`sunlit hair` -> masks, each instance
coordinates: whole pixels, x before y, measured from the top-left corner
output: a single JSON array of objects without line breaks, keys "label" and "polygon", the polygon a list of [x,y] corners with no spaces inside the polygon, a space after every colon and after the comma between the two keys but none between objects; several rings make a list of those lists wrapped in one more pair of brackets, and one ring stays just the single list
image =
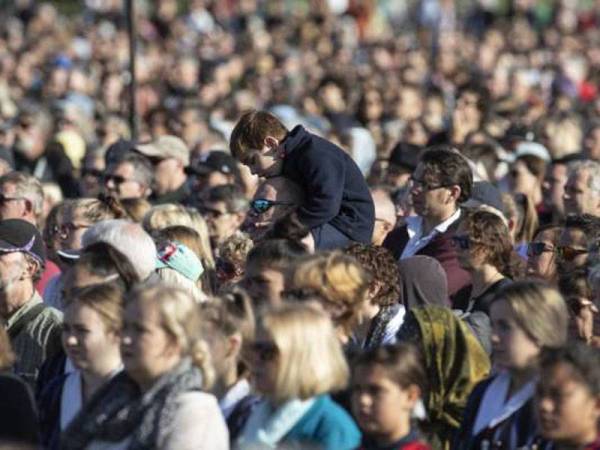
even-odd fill
[{"label": "sunlit hair", "polygon": [[264,312],[259,321],[259,328],[272,339],[278,351],[276,380],[274,393],[270,394],[275,402],[282,402],[296,398],[303,400],[326,393],[343,389],[347,385],[349,369],[340,344],[330,319],[317,303],[287,303],[278,308]]},{"label": "sunlit hair", "polygon": [[371,278],[354,258],[335,251],[329,253],[321,254],[310,257],[298,264],[294,271],[292,278],[293,289],[307,290],[326,301],[342,307],[344,311],[338,319],[336,324],[344,328],[346,332],[350,332],[357,318],[361,305],[366,300]]},{"label": "sunlit hair", "polygon": [[121,203],[128,216],[132,220],[137,223],[141,223],[146,213],[151,209],[152,205],[148,200],[141,198],[129,198],[125,199],[121,199]]},{"label": "sunlit hair", "polygon": [[96,223],[104,220],[128,218],[128,216],[120,201],[115,197],[106,195],[102,195],[97,198],[83,198],[73,200],[70,204],[70,208],[68,211],[72,217],[77,215],[82,216],[88,223]]},{"label": "sunlit hair", "polygon": [[31,203],[37,226],[41,227],[43,220],[43,210],[44,196],[41,182],[35,177],[35,176],[16,171],[12,171],[0,177],[0,186],[1,186],[7,183],[14,185],[15,190],[13,195],[17,197],[24,197]]},{"label": "sunlit hair", "polygon": [[503,288],[497,295],[495,301],[505,301],[511,310],[514,319],[522,330],[540,347],[560,347],[566,342],[569,317],[568,309],[562,296],[557,290],[542,282],[529,280],[516,282]]},{"label": "sunlit hair", "polygon": [[538,215],[533,202],[528,195],[517,193],[513,195],[507,193],[503,193],[502,198],[504,209],[507,219],[515,224],[513,232],[513,238],[516,244],[524,242],[531,242],[535,231],[539,223]]},{"label": "sunlit hair", "polygon": [[136,287],[131,293],[127,301],[154,304],[158,310],[161,324],[165,332],[171,336],[179,346],[182,352],[181,357],[189,357],[194,365],[203,373],[203,388],[207,389],[211,387],[214,380],[214,370],[210,358],[209,348],[204,338],[202,330],[203,318],[197,304],[188,292],[176,286],[161,282],[159,283],[145,283]]},{"label": "sunlit hair", "polygon": [[101,283],[74,289],[71,293],[71,298],[68,307],[72,307],[75,305],[84,305],[92,309],[97,313],[105,328],[108,331],[116,333],[121,330],[123,321],[123,299],[124,291],[117,283]]}]

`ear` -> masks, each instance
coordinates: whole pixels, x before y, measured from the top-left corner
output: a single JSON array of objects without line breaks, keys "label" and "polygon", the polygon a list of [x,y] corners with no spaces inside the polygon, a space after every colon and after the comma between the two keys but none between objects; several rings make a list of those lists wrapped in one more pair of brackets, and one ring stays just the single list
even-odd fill
[{"label": "ear", "polygon": [[264,145],[270,149],[274,149],[278,147],[280,143],[279,140],[278,140],[272,136],[266,136],[264,140]]},{"label": "ear", "polygon": [[226,357],[233,357],[237,358],[241,351],[242,347],[243,340],[241,334],[237,333],[227,338],[227,346]]},{"label": "ear", "polygon": [[27,277],[32,279],[37,272],[39,267],[39,263],[35,260],[31,258],[27,258],[25,259],[26,263],[26,269]]},{"label": "ear", "polygon": [[33,203],[31,200],[27,199],[24,200],[25,208],[25,213],[26,215],[33,214]]},{"label": "ear", "polygon": [[407,398],[410,403],[412,407],[414,407],[422,395],[421,389],[415,384],[411,384],[406,390],[407,394]]},{"label": "ear", "polygon": [[452,199],[453,201],[457,203],[459,198],[460,198],[462,191],[462,190],[458,185],[454,185],[449,188],[450,196],[448,200]]}]

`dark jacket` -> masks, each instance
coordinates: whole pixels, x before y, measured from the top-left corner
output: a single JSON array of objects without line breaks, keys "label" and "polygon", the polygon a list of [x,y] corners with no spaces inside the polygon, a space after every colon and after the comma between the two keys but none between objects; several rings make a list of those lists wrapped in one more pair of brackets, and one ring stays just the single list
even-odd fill
[{"label": "dark jacket", "polygon": [[332,143],[308,132],[301,126],[297,126],[288,135],[283,143],[285,154],[282,175],[297,183],[304,189],[305,201],[298,211],[300,222],[312,229],[328,223],[354,241],[365,243],[371,242],[375,216],[373,201],[365,180],[357,165],[347,153]]},{"label": "dark jacket", "polygon": [[[451,238],[455,233],[460,223],[460,219],[450,225],[446,232],[437,235],[424,247],[415,254],[433,257],[439,261],[446,273],[448,284],[448,293],[452,301],[459,295],[464,295],[461,291],[468,288],[472,283],[471,276],[468,272],[461,268],[457,258],[457,254],[452,242]],[[406,225],[390,231],[382,245],[391,251],[396,259],[400,258],[405,247],[409,240],[409,237]]]},{"label": "dark jacket", "polygon": [[492,429],[485,429],[473,437],[473,428],[486,390],[494,379],[494,377],[490,377],[476,385],[468,399],[459,431],[457,433],[452,448],[455,450],[479,450],[482,446],[483,441],[487,440],[491,441],[494,434],[499,433],[499,439],[494,442],[503,449],[510,450],[508,438],[511,432],[511,428],[514,429],[516,440],[516,448],[523,448],[531,444],[535,437],[537,430],[533,398],[531,398],[518,410],[505,420]]},{"label": "dark jacket", "polygon": [[39,436],[37,422],[37,414],[32,394],[28,386],[19,377],[6,373],[0,373],[0,441],[7,443],[21,443],[37,445],[39,441]]},{"label": "dark jacket", "polygon": [[62,396],[64,385],[69,374],[64,374],[47,383],[38,399],[39,420],[42,443],[43,448],[47,450],[58,450],[60,447],[60,420]]}]

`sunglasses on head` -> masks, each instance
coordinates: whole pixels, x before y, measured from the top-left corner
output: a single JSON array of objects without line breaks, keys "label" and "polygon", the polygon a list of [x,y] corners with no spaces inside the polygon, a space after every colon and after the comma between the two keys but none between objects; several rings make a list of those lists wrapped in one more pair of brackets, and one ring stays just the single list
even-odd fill
[{"label": "sunglasses on head", "polygon": [[588,253],[588,249],[579,249],[568,246],[560,246],[556,248],[557,255],[562,259],[566,261],[572,261],[577,257],[584,254]]},{"label": "sunglasses on head", "polygon": [[295,205],[292,202],[276,201],[264,199],[256,199],[251,201],[250,206],[253,211],[258,214],[266,213],[271,207],[278,205],[291,206]]},{"label": "sunglasses on head", "polygon": [[468,250],[471,246],[471,239],[466,235],[456,235],[451,237],[453,245],[463,250]]},{"label": "sunglasses on head", "polygon": [[554,252],[554,248],[542,242],[533,242],[528,244],[527,249],[527,256],[530,257],[540,256],[542,253],[549,252]]},{"label": "sunglasses on head", "polygon": [[279,351],[277,347],[273,342],[269,341],[255,341],[251,346],[252,351],[261,362],[270,362],[274,360],[278,355]]}]

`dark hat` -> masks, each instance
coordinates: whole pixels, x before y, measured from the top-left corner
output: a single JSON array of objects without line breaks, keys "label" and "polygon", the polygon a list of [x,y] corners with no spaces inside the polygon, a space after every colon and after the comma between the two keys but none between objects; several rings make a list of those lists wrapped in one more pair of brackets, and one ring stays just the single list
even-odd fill
[{"label": "dark hat", "polygon": [[462,206],[469,207],[475,207],[484,204],[492,207],[504,214],[504,207],[500,190],[490,183],[485,181],[478,181],[473,184],[470,199]]},{"label": "dark hat", "polygon": [[125,157],[127,153],[134,150],[136,145],[133,141],[120,139],[108,146],[105,156],[105,162],[107,167],[111,166],[121,161]]},{"label": "dark hat", "polygon": [[403,142],[399,142],[392,150],[389,160],[389,164],[406,168],[412,171],[416,169],[420,159],[422,151],[422,147],[420,146]]},{"label": "dark hat", "polygon": [[194,163],[186,169],[186,173],[193,175],[205,175],[217,171],[227,175],[233,174],[231,175],[239,176],[239,171],[236,160],[228,153],[220,150],[215,150],[210,152],[198,161]]},{"label": "dark hat", "polygon": [[36,259],[43,265],[45,261],[45,250],[41,234],[34,225],[26,221],[19,219],[7,219],[0,222],[0,253],[22,252],[28,254]]}]

